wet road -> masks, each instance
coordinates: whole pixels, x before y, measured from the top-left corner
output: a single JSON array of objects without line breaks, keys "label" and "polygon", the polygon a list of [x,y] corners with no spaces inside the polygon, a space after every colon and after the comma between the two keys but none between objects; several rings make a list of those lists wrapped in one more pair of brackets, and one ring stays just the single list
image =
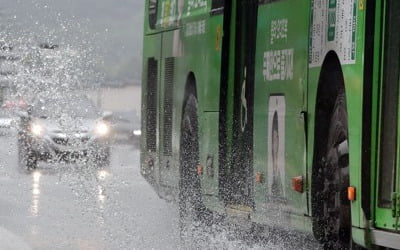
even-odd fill
[{"label": "wet road", "polygon": [[117,145],[113,147],[112,152],[111,167],[105,170],[101,170],[81,164],[41,163],[36,171],[30,173],[17,167],[17,150],[15,136],[0,136],[0,226],[18,237],[33,249],[156,249],[177,249],[179,242],[177,227],[177,211],[173,204],[168,203],[160,199],[140,175],[138,166],[139,160],[139,152],[131,145]]},{"label": "wet road", "polygon": [[[0,137],[0,250],[7,249],[23,250],[22,245],[27,244],[29,249],[52,250],[61,249],[65,250],[142,249],[189,249],[181,245],[178,228],[178,214],[176,206],[159,198],[150,186],[139,174],[139,150],[132,145],[114,145],[112,149],[111,166],[103,170],[80,163],[71,164],[61,163],[40,163],[37,170],[29,172],[17,166],[17,148],[15,134]],[[225,227],[213,226],[201,232],[204,241],[199,248],[204,249],[316,249],[318,245],[305,243],[302,239],[285,235],[266,239],[249,244],[237,239]],[[6,239],[12,247],[5,247],[2,239]]]}]

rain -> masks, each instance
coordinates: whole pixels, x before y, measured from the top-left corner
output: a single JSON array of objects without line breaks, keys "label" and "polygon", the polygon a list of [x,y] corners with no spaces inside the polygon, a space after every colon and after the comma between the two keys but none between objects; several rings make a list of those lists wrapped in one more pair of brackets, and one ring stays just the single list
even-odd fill
[{"label": "rain", "polygon": [[[254,228],[245,230],[216,216],[210,217],[207,223],[197,222],[182,235],[179,229],[179,215],[177,202],[161,199],[140,173],[140,94],[142,35],[144,4],[139,1],[74,0],[66,1],[36,0],[17,0],[0,3],[0,97],[1,101],[0,134],[0,235],[1,249],[228,249],[313,249],[319,246],[302,235],[282,232],[274,228]],[[69,152],[65,154],[58,153],[61,149]]]}]

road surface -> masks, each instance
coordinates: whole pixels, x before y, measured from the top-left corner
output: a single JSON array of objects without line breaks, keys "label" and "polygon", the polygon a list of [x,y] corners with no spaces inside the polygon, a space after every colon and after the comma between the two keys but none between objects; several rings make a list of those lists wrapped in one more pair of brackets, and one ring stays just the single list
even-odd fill
[{"label": "road surface", "polygon": [[[15,134],[0,136],[0,250],[12,249],[19,250],[30,249],[47,250],[66,249],[70,250],[147,249],[187,249],[187,245],[181,246],[178,225],[178,212],[175,204],[166,202],[158,197],[150,186],[139,173],[139,150],[132,145],[114,145],[112,149],[111,167],[103,170],[83,163],[40,163],[35,172],[19,168],[17,162],[17,150]],[[208,249],[291,249],[291,245],[296,249],[314,249],[316,245],[308,245],[296,237],[271,237],[275,240],[266,239],[251,244],[237,239],[224,228],[213,227],[206,232],[205,239],[200,248]],[[293,241],[299,243],[294,246]]]},{"label": "road surface", "polygon": [[92,166],[86,166],[82,163],[71,164],[57,163],[40,163],[36,171],[28,172],[18,167],[17,162],[17,150],[15,136],[0,136],[0,226],[10,234],[14,235],[33,249],[111,249],[173,249],[178,247],[179,241],[179,235],[177,231],[177,212],[175,206],[160,199],[140,175],[138,166],[139,158],[139,151],[130,145],[120,145],[113,147],[111,165],[107,170],[99,170]]}]

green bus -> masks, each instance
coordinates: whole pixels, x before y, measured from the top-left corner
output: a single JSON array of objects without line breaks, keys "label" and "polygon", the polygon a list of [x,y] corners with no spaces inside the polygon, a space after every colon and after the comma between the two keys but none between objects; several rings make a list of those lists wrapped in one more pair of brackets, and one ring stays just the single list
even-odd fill
[{"label": "green bus", "polygon": [[370,248],[377,246],[400,249],[400,136],[399,132],[400,0],[146,0],[144,30],[142,101],[141,172],[162,198],[178,200],[181,219],[186,217],[197,218],[209,212],[230,217],[240,217],[253,224],[292,229],[312,235],[329,249],[349,248],[354,245]]}]

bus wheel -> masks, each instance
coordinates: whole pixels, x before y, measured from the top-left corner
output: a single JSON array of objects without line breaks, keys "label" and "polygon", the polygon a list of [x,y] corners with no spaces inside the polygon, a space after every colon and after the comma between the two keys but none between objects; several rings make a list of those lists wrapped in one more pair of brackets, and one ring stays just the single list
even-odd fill
[{"label": "bus wheel", "polygon": [[323,189],[321,193],[322,209],[322,219],[324,230],[324,249],[349,249],[351,241],[351,223],[350,202],[347,198],[347,188],[349,185],[349,160],[348,137],[348,123],[345,96],[344,91],[340,91],[336,99],[330,122],[326,151],[322,166],[323,179]]},{"label": "bus wheel", "polygon": [[204,207],[201,196],[201,189],[200,180],[197,171],[197,166],[199,162],[198,120],[197,113],[197,99],[192,95],[190,95],[187,100],[184,110],[181,127],[180,158],[180,171],[179,194],[179,223],[181,240],[185,243],[187,240],[189,244],[194,244],[196,232],[201,226],[201,215],[204,210]]}]

